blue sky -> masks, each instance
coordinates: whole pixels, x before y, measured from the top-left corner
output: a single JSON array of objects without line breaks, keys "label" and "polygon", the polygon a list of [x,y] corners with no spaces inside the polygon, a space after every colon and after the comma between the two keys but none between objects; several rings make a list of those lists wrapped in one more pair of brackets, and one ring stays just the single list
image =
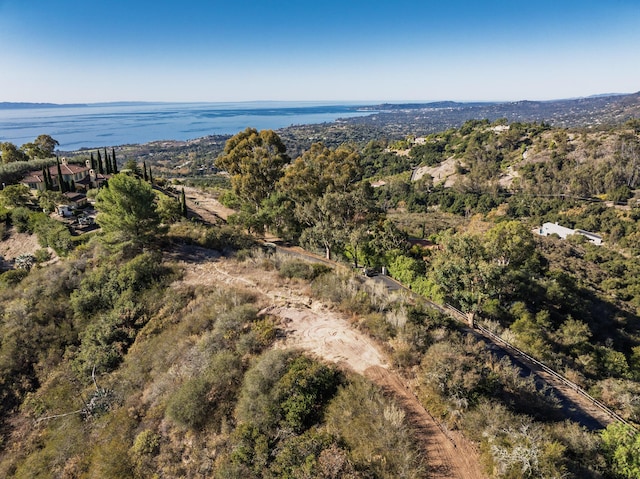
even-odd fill
[{"label": "blue sky", "polygon": [[640,0],[436,1],[325,0],[321,1],[258,0],[210,1],[122,0],[0,0],[0,101],[63,102],[142,101],[245,101],[264,100],[319,101],[544,100],[614,92],[627,93],[640,91]]}]

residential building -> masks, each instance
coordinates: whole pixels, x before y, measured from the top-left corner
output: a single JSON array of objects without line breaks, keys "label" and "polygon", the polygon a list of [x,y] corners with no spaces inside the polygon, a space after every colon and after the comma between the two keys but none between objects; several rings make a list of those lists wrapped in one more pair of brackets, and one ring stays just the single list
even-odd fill
[{"label": "residential building", "polygon": [[[68,184],[73,184],[76,191],[86,191],[92,188],[98,188],[107,180],[106,176],[98,173],[91,168],[90,162],[88,159],[85,165],[71,164],[63,157],[60,166],[60,172],[62,176],[62,180]],[[45,191],[45,179],[42,171],[33,171],[23,178],[21,183],[27,186],[32,192]],[[48,169],[52,184],[52,188],[57,189],[59,185],[58,165],[52,165]]]},{"label": "residential building", "polygon": [[554,234],[558,235],[561,239],[565,239],[569,236],[578,234],[584,236],[592,243],[596,245],[602,245],[602,237],[594,233],[579,229],[573,229],[562,226],[557,223],[552,223],[548,222],[542,225],[542,227],[535,231],[542,236],[548,236]]}]

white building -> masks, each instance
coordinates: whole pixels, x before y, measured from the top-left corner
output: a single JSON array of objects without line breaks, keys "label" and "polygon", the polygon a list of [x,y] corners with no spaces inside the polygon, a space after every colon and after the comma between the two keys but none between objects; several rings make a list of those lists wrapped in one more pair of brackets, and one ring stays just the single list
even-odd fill
[{"label": "white building", "polygon": [[602,245],[602,237],[594,233],[578,229],[572,229],[562,226],[557,223],[552,223],[548,222],[542,225],[542,227],[536,232],[542,236],[548,236],[552,234],[557,234],[561,239],[565,239],[569,236],[577,234],[584,236],[592,243],[596,245]]}]

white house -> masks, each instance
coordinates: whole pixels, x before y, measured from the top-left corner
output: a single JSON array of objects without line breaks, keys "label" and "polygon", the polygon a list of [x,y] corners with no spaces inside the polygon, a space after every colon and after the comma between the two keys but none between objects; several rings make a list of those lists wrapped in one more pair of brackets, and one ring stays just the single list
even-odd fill
[{"label": "white house", "polygon": [[548,236],[552,234],[557,234],[561,239],[565,239],[569,236],[577,234],[584,236],[592,243],[596,245],[602,245],[602,237],[594,233],[579,229],[572,229],[562,226],[557,223],[553,223],[547,222],[542,225],[542,227],[537,230],[537,233],[542,236]]}]

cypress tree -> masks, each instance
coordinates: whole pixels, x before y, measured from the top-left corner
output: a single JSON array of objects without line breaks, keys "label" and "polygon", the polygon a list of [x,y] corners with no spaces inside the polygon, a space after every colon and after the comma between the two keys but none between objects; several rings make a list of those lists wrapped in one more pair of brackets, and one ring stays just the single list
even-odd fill
[{"label": "cypress tree", "polygon": [[51,177],[51,172],[50,168],[47,167],[45,171],[47,176],[47,180],[49,187],[50,191],[54,189],[52,175]]},{"label": "cypress tree", "polygon": [[58,189],[60,193],[64,193],[65,191],[63,178],[61,170],[61,166],[60,161],[58,156],[56,156],[57,167],[58,183]]},{"label": "cypress tree", "polygon": [[148,181],[148,176],[146,162],[143,162],[143,179],[146,181]]},{"label": "cypress tree", "polygon": [[99,149],[97,152],[97,159],[98,171],[100,174],[104,174],[104,169],[101,154]]},{"label": "cypress tree", "polygon": [[43,167],[42,170],[42,174],[43,178],[44,186],[45,191],[50,189],[50,186],[48,182],[48,178],[46,172],[46,167]]},{"label": "cypress tree", "polygon": [[116,157],[115,150],[116,149],[112,148],[112,168],[113,174],[117,174],[118,173]]},{"label": "cypress tree", "polygon": [[148,176],[149,174],[149,182],[153,187],[153,179],[151,167],[149,167]]},{"label": "cypress tree", "polygon": [[106,174],[110,174],[111,172],[111,167],[110,158],[107,150],[105,146],[104,150],[105,166],[105,172]]},{"label": "cypress tree", "polygon": [[95,172],[96,170],[96,162],[94,157],[93,152],[91,152],[90,160],[91,170],[92,168]]},{"label": "cypress tree", "polygon": [[187,218],[187,212],[186,197],[184,188],[182,188],[180,200],[181,213],[183,217]]}]

